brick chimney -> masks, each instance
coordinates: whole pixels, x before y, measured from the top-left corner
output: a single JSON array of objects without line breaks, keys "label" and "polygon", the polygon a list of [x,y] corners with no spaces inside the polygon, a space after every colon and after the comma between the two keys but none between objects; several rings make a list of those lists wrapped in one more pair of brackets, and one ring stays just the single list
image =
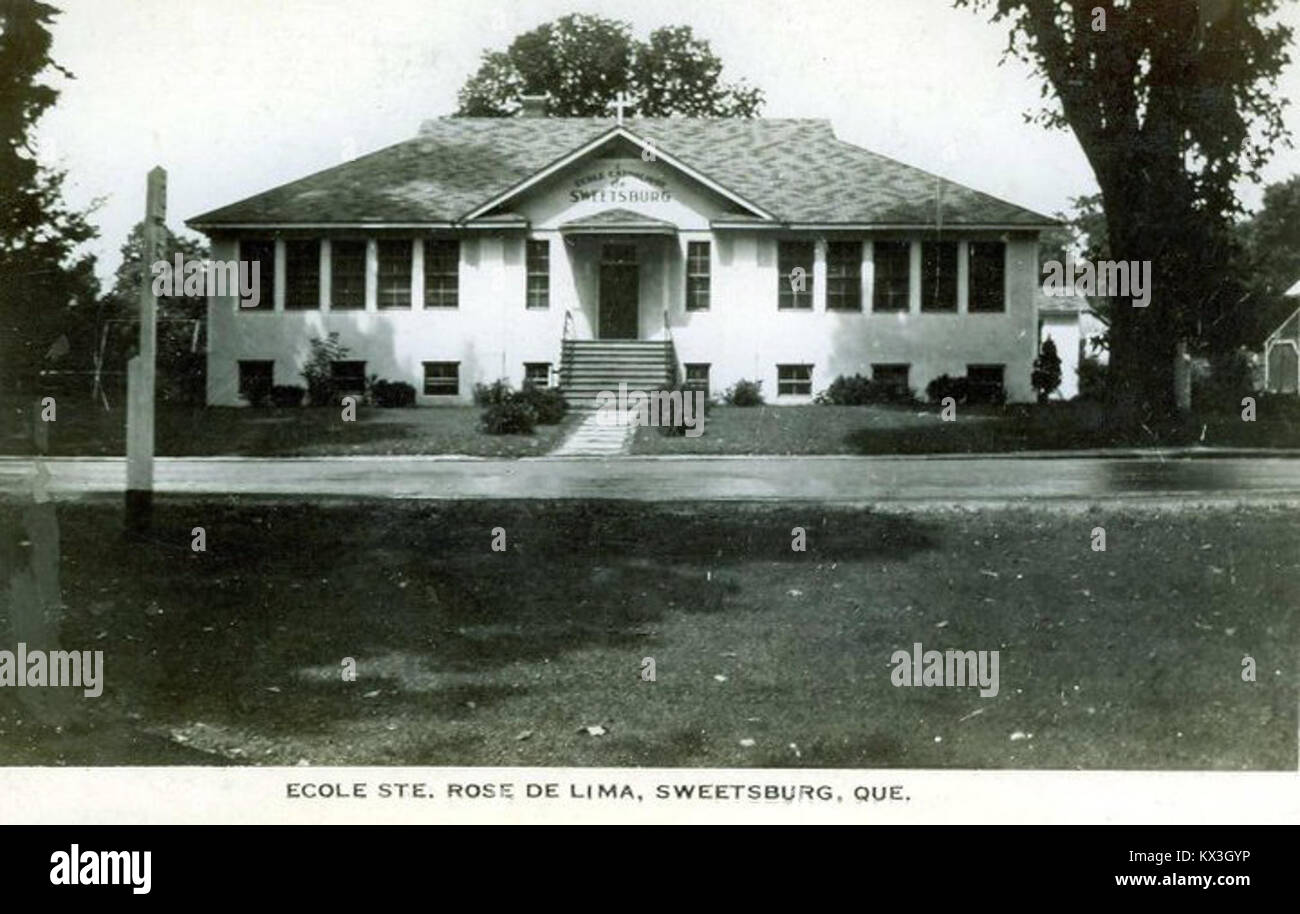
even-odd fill
[{"label": "brick chimney", "polygon": [[549,94],[531,95],[520,95],[521,108],[520,117],[547,117]]}]

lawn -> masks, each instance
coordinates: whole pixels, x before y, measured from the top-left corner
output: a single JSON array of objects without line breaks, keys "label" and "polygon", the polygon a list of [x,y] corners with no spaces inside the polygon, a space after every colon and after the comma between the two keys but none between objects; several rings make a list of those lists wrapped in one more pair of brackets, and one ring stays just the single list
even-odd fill
[{"label": "lawn", "polygon": [[693,438],[665,434],[658,428],[637,428],[633,446],[634,454],[753,454],[786,455],[842,454],[855,455],[987,453],[1197,445],[1253,448],[1276,447],[1300,448],[1300,401],[1268,398],[1259,402],[1256,422],[1243,422],[1239,411],[1220,411],[1164,424],[1121,423],[1101,404],[1077,401],[1027,405],[958,407],[954,421],[941,421],[937,406],[814,406],[710,407],[702,435]]},{"label": "lawn", "polygon": [[[537,426],[534,435],[487,435],[479,430],[480,408],[452,407],[395,409],[358,408],[355,421],[343,421],[341,408],[276,408],[256,409],[159,406],[157,413],[157,453],[161,456],[254,456],[425,455],[453,454],[486,457],[514,457],[543,455],[556,445],[577,417],[571,415],[560,426]],[[55,422],[47,424],[49,435],[48,453],[54,456],[119,456],[125,453],[125,415],[121,409],[107,411],[85,400],[58,399]],[[0,455],[28,455],[34,450],[17,406],[8,403],[0,427]]]},{"label": "lawn", "polygon": [[[149,540],[124,542],[116,500],[60,503],[64,647],[105,650],[105,694],[73,701],[75,719],[42,718],[31,689],[0,689],[0,762],[11,764],[404,764],[471,765],[1295,769],[1300,526],[1282,509],[1032,511],[938,511],[914,514],[791,505],[350,501],[304,505],[272,500],[163,498]],[[888,660],[917,641],[928,649],[1000,650],[999,694],[981,699],[973,688],[893,687]],[[0,565],[24,562],[17,502],[0,502]],[[190,552],[191,529],[206,529],[208,552]],[[791,551],[793,526],[807,528],[807,552]],[[1095,526],[1106,528],[1107,552],[1089,548]],[[508,550],[490,550],[493,527],[505,528]],[[1258,682],[1240,678],[1245,655],[1257,662]],[[345,657],[356,660],[356,682],[340,676]],[[657,663],[654,683],[640,677],[647,656]]]}]

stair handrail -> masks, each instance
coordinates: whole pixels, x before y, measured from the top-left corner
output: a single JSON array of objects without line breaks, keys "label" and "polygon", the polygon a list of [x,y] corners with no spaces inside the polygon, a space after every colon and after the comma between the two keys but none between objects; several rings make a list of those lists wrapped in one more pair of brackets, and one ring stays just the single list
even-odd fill
[{"label": "stair handrail", "polygon": [[679,379],[679,370],[675,353],[675,347],[668,316],[668,310],[665,306],[663,310],[663,322],[667,345],[665,354],[670,378],[670,387],[676,387]]}]

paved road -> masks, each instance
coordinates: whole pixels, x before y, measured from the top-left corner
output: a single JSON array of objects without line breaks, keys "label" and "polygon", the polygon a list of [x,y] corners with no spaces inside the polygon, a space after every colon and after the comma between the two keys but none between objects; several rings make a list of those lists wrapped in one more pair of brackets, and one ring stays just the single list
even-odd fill
[{"label": "paved road", "polygon": [[[652,458],[480,460],[368,457],[303,459],[163,458],[155,463],[158,492],[329,495],[443,499],[596,497],[644,500],[736,499],[802,499],[848,502],[970,502],[1057,499],[1077,501],[1198,497],[1220,500],[1270,501],[1300,499],[1300,460],[1275,457],[1187,458],[993,458],[947,459],[835,457],[801,458],[656,459]],[[44,461],[46,490],[56,497],[123,491],[126,467],[122,458],[52,458]],[[29,494],[38,474],[32,460],[0,457],[0,494]]]}]

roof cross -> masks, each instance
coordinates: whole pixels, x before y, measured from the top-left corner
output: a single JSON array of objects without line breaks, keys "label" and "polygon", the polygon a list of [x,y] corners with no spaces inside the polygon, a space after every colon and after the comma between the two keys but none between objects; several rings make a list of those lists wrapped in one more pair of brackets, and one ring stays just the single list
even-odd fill
[{"label": "roof cross", "polygon": [[620,92],[616,98],[606,107],[613,107],[616,112],[617,123],[621,126],[623,124],[624,112],[624,107],[632,107],[632,99],[624,92]]}]

